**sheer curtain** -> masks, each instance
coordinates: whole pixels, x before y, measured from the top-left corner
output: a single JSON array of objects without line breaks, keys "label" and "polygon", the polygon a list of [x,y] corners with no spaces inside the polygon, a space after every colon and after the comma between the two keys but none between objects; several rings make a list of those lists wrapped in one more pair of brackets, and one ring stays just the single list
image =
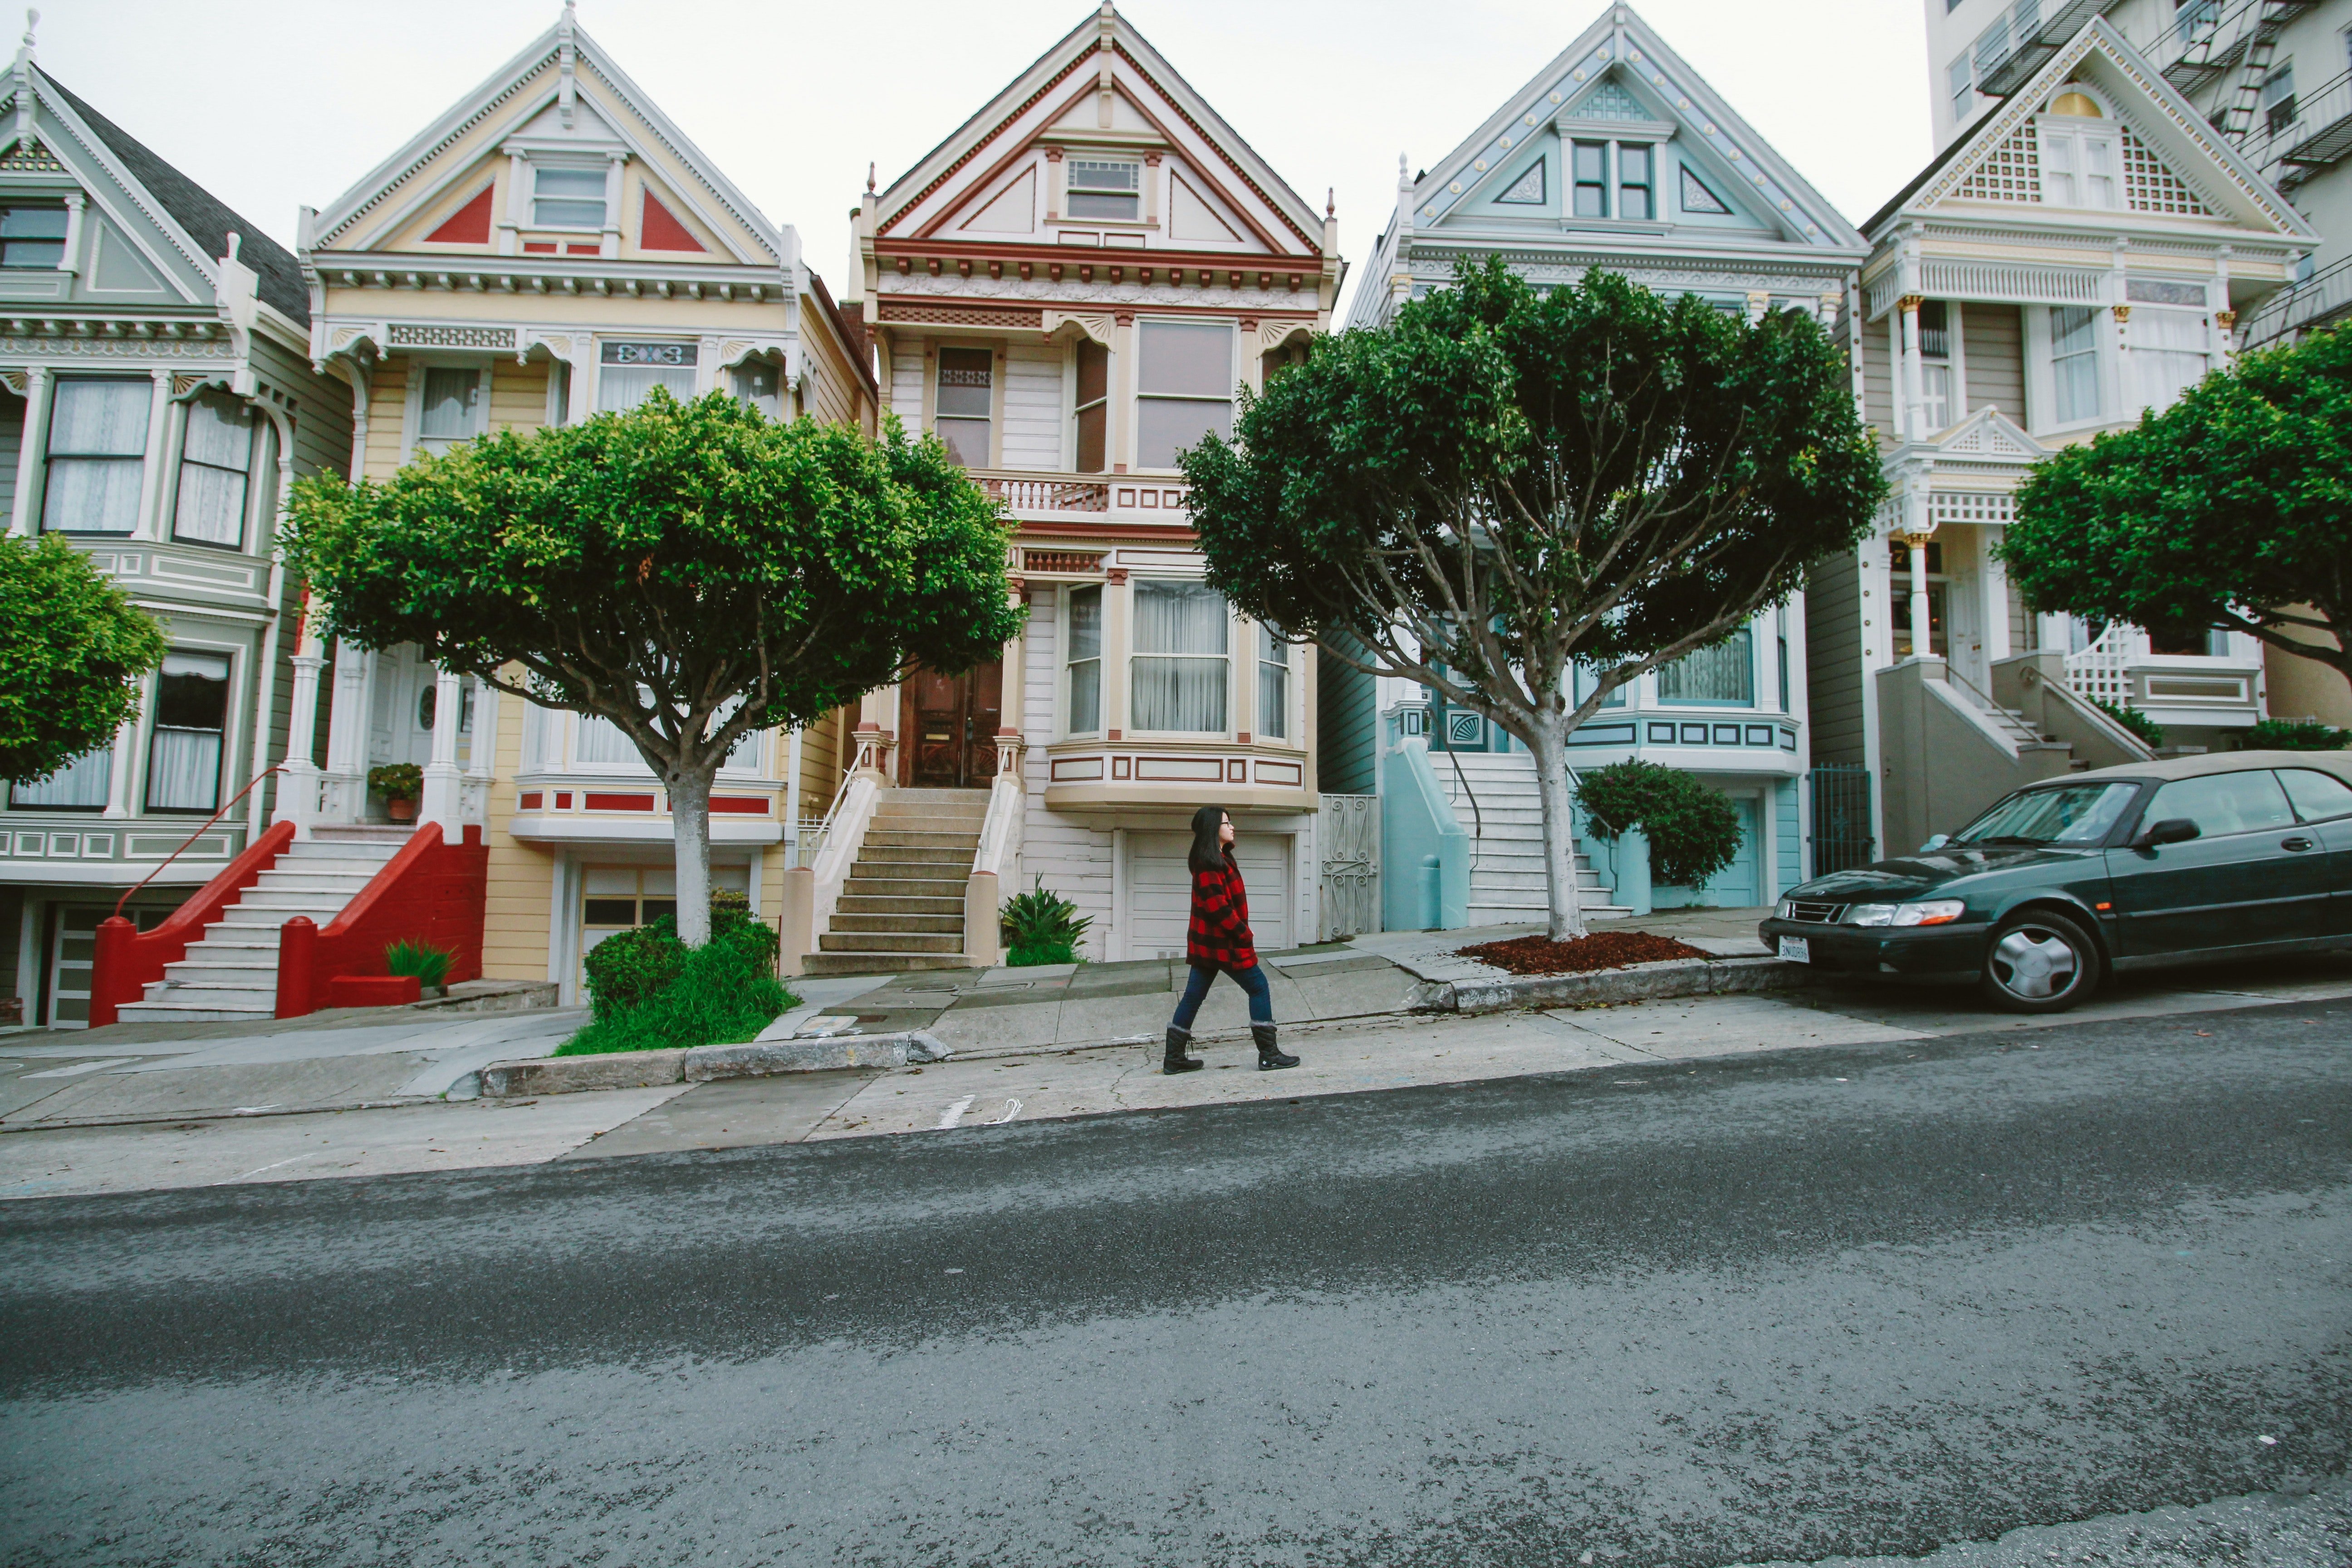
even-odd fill
[{"label": "sheer curtain", "polygon": [[1068,605],[1069,645],[1066,658],[1068,672],[1068,732],[1075,735],[1096,733],[1101,727],[1101,588],[1096,585],[1071,589]]},{"label": "sheer curtain", "polygon": [[2135,306],[2126,326],[2132,407],[2161,412],[2207,373],[2210,339],[2205,317],[2198,312]]},{"label": "sheer curtain", "polygon": [[574,762],[584,767],[612,767],[638,772],[649,771],[635,744],[620,728],[608,719],[583,714],[579,716]]},{"label": "sheer curtain", "polygon": [[43,510],[44,530],[127,534],[136,526],[145,446],[154,387],[150,381],[68,379],[57,384],[48,434],[47,482]]},{"label": "sheer curtain", "polygon": [[1754,706],[1753,634],[1744,627],[1721,645],[1696,651],[1658,669],[1658,690],[1661,700]]},{"label": "sheer curtain", "polygon": [[231,661],[224,655],[167,652],[157,683],[154,707],[155,725],[151,738],[147,806],[153,811],[211,812],[218,804]]},{"label": "sheer curtain", "polygon": [[178,539],[236,547],[242,543],[245,504],[254,445],[254,426],[239,405],[216,394],[205,394],[188,408],[174,519],[174,536]]},{"label": "sheer curtain", "polygon": [[1258,666],[1257,734],[1279,740],[1287,736],[1291,658],[1291,645],[1279,639],[1271,628],[1260,625],[1257,629],[1260,644]]},{"label": "sheer curtain", "polygon": [[1133,660],[1133,724],[1142,731],[1220,733],[1227,730],[1228,615],[1224,600],[1205,584],[1192,582],[1145,582],[1135,584],[1135,657]]},{"label": "sheer curtain", "polygon": [[698,345],[688,343],[638,342],[605,342],[600,353],[597,408],[601,412],[623,412],[639,405],[656,386],[665,386],[681,403],[694,397],[698,353]]},{"label": "sheer curtain", "polygon": [[2083,307],[2053,307],[2049,314],[2056,421],[2063,424],[2093,417],[2099,414],[2095,311]]},{"label": "sheer curtain", "polygon": [[110,745],[85,752],[47,777],[12,787],[10,805],[18,808],[101,809],[107,805],[112,761]]}]

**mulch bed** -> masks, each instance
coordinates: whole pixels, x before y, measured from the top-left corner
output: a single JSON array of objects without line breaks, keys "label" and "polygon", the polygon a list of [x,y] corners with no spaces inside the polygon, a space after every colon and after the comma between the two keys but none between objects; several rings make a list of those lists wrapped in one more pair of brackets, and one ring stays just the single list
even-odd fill
[{"label": "mulch bed", "polygon": [[1710,957],[1706,952],[1674,939],[1638,931],[1596,931],[1575,941],[1559,942],[1538,935],[1474,945],[1456,950],[1459,954],[1521,976],[1583,973],[1669,960]]}]

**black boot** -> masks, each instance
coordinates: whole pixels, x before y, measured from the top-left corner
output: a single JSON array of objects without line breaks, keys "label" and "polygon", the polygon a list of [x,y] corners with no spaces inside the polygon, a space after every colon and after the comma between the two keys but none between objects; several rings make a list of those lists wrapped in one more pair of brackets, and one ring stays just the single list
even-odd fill
[{"label": "black boot", "polygon": [[1253,1024],[1251,1027],[1258,1054],[1258,1068],[1264,1070],[1293,1068],[1300,1064],[1297,1057],[1282,1053],[1276,1046],[1276,1026],[1272,1024]]},{"label": "black boot", "polygon": [[1184,1049],[1192,1039],[1191,1032],[1171,1024],[1167,1030],[1162,1072],[1167,1076],[1202,1069],[1206,1064],[1202,1061],[1187,1056]]}]

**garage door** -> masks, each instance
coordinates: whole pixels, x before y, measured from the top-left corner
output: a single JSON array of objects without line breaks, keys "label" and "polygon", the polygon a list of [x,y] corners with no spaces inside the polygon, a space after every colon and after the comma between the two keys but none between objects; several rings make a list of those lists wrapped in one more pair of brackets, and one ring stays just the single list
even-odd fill
[{"label": "garage door", "polygon": [[[1130,832],[1128,836],[1127,901],[1123,922],[1129,958],[1183,957],[1189,921],[1192,880],[1186,863],[1192,836],[1181,832]],[[1290,948],[1290,836],[1238,833],[1234,851],[1246,886],[1255,944],[1262,952]]]}]

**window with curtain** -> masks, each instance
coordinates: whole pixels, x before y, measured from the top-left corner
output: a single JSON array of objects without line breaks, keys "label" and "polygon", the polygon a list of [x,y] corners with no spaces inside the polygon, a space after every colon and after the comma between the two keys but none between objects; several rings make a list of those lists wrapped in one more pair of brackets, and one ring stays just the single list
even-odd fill
[{"label": "window with curtain", "polygon": [[173,526],[175,539],[236,548],[242,544],[248,478],[253,459],[255,425],[249,411],[231,397],[208,391],[188,405]]},{"label": "window with curtain", "polygon": [[1068,731],[1073,734],[1092,734],[1101,731],[1102,589],[1098,585],[1071,588],[1068,597],[1068,646],[1066,657]]},{"label": "window with curtain", "polygon": [[1280,639],[1271,627],[1261,625],[1256,627],[1259,643],[1256,733],[1265,738],[1283,739],[1288,736],[1288,724],[1292,645]]},{"label": "window with curtain", "polygon": [[966,468],[990,466],[993,386],[993,353],[988,349],[942,348],[938,351],[934,426],[952,459]]},{"label": "window with curtain", "polygon": [[46,777],[10,788],[10,805],[16,809],[80,810],[100,811],[107,805],[111,775],[112,752],[110,745],[87,752]]},{"label": "window with curtain", "polygon": [[1081,340],[1076,350],[1076,470],[1084,473],[1101,473],[1107,469],[1108,429],[1108,348],[1089,340]]},{"label": "window with curtain", "polygon": [[1924,424],[1928,431],[1940,431],[1953,422],[1953,379],[1950,353],[1949,306],[1946,300],[1922,300],[1918,313],[1918,331],[1922,364],[1922,397]]},{"label": "window with curtain", "polygon": [[734,395],[739,402],[761,412],[772,420],[781,420],[783,416],[781,367],[771,362],[753,360],[734,371]]},{"label": "window with curtain", "polygon": [[487,407],[483,394],[483,372],[478,367],[425,366],[420,401],[417,447],[436,454],[445,453],[452,445],[484,433]]},{"label": "window with curtain", "polygon": [[580,766],[611,768],[639,772],[648,771],[643,758],[628,736],[613,721],[598,716],[579,714],[573,761]]},{"label": "window with curtain", "polygon": [[1139,324],[1138,467],[1146,469],[1173,469],[1178,453],[1197,444],[1207,433],[1230,437],[1235,380],[1233,329],[1226,325],[1198,322],[1147,321]]},{"label": "window with curtain", "polygon": [[541,168],[535,171],[533,227],[601,229],[605,222],[606,172],[604,168],[585,169]]},{"label": "window with curtain", "polygon": [[68,210],[60,204],[10,204],[0,206],[0,269],[48,269],[58,268],[64,259],[64,245],[68,225]]},{"label": "window with curtain", "polygon": [[1135,619],[1131,719],[1137,731],[1221,733],[1227,730],[1228,613],[1224,599],[1203,583],[1184,581],[1138,582],[1132,590]]},{"label": "window with curtain", "polygon": [[2126,353],[2125,362],[2131,387],[2129,406],[2160,412],[2207,374],[2210,340],[2207,320],[2200,312],[2134,306],[2126,326]]},{"label": "window with curtain", "polygon": [[2052,307],[2049,315],[2055,422],[2062,424],[2095,417],[2100,412],[2096,345],[2096,310],[2088,307]]},{"label": "window with curtain", "polygon": [[665,387],[680,402],[694,397],[699,346],[690,343],[605,342],[599,346],[598,411],[625,412],[643,403],[656,386]]},{"label": "window with curtain", "polygon": [[69,379],[59,380],[55,388],[47,441],[42,527],[48,531],[128,533],[136,526],[143,470],[143,457],[155,387],[149,379]]},{"label": "window with curtain", "polygon": [[[1572,693],[1574,701],[1580,705],[1591,697],[1599,685],[1598,674],[1580,662],[1572,667],[1573,679]],[[1601,704],[1604,708],[1622,707],[1626,701],[1627,686],[1620,685],[1612,690]]]},{"label": "window with curtain", "polygon": [[1067,216],[1076,218],[1103,218],[1134,223],[1139,216],[1140,163],[1129,161],[1071,159],[1067,166]]},{"label": "window with curtain", "polygon": [[1753,707],[1755,700],[1752,631],[1744,626],[1723,644],[1696,651],[1657,669],[1658,689],[1661,701]]},{"label": "window with curtain", "polygon": [[147,794],[149,811],[208,814],[217,808],[228,697],[230,660],[226,655],[172,651],[166,655],[156,685]]}]

